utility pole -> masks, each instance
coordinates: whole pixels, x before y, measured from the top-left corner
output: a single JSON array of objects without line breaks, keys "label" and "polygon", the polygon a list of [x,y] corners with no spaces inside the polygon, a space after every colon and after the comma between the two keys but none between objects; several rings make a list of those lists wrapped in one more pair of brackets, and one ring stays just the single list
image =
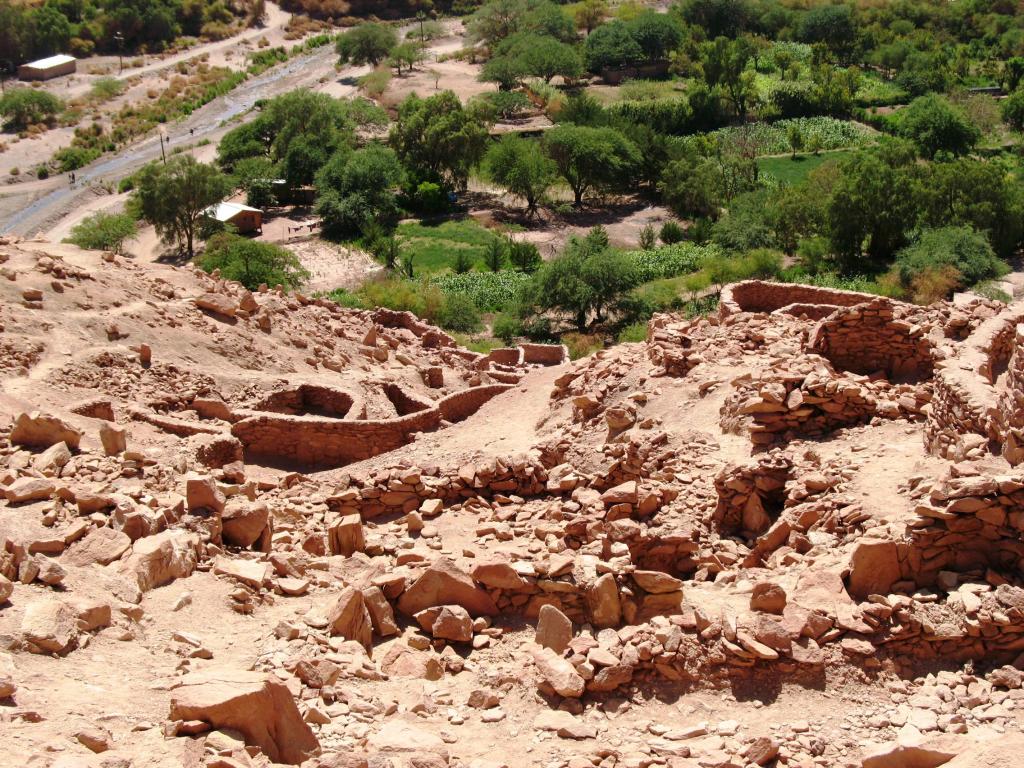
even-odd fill
[{"label": "utility pole", "polygon": [[114,34],[114,40],[118,43],[119,66],[119,75],[123,73],[123,54],[124,36],[120,31]]}]

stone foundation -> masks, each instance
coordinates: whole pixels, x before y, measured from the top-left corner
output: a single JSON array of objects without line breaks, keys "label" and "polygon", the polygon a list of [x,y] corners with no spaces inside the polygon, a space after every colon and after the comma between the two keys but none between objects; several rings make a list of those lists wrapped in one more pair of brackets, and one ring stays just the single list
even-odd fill
[{"label": "stone foundation", "polygon": [[442,426],[442,421],[455,422],[468,417],[493,397],[511,387],[503,384],[472,388],[454,393],[433,404],[418,400],[401,391],[396,385],[385,384],[394,388],[392,403],[408,412],[394,419],[366,420],[335,419],[303,415],[268,414],[255,411],[235,411],[242,418],[231,426],[231,433],[244,444],[247,454],[253,458],[322,467],[336,467],[367,459],[402,447],[412,440],[415,433],[435,430]]},{"label": "stone foundation", "polygon": [[830,310],[840,307],[848,307],[878,299],[875,295],[863,293],[823,288],[808,285],[749,280],[728,285],[722,289],[719,306],[719,314],[722,318],[743,312],[770,313],[782,310],[789,314],[801,314],[800,309],[822,316],[825,309]]},{"label": "stone foundation", "polygon": [[835,310],[817,325],[810,337],[809,348],[829,360],[838,368],[861,374],[869,375],[881,372],[892,381],[921,381],[931,377],[933,366],[933,345],[926,336],[923,327],[904,320],[894,319],[893,302],[879,298],[866,303]]}]

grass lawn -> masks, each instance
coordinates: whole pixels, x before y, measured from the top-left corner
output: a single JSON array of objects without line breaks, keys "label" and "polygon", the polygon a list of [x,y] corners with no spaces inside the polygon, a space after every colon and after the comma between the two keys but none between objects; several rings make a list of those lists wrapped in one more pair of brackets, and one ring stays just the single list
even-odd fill
[{"label": "grass lawn", "polygon": [[473,260],[474,269],[486,270],[483,260],[487,244],[495,238],[495,234],[472,219],[454,220],[435,225],[426,225],[419,223],[404,223],[399,225],[397,232],[404,253],[412,252],[417,275],[427,275],[451,270],[457,251],[467,252]]},{"label": "grass lawn", "polygon": [[818,155],[808,154],[799,154],[795,160],[788,155],[784,156],[774,156],[758,158],[757,162],[761,173],[769,174],[783,184],[794,185],[802,183],[811,172],[829,160],[840,160],[850,154],[850,150],[839,150],[830,152],[823,152]]}]

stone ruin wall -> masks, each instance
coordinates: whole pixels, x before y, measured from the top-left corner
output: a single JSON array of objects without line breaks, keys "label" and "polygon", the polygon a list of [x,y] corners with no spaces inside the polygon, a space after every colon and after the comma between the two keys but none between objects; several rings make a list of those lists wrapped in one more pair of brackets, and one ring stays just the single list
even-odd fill
[{"label": "stone ruin wall", "polygon": [[719,316],[723,318],[744,312],[767,313],[783,310],[790,314],[795,314],[789,307],[798,306],[813,310],[817,314],[821,312],[821,307],[832,309],[840,307],[848,307],[878,299],[875,295],[850,291],[830,289],[800,284],[780,283],[756,280],[747,280],[725,286],[722,290],[719,305]]},{"label": "stone ruin wall", "polygon": [[[232,425],[231,434],[243,443],[248,454],[259,458],[318,467],[340,466],[367,459],[399,448],[409,443],[414,433],[432,431],[442,427],[442,421],[452,422],[461,421],[474,413],[493,397],[509,389],[512,385],[497,384],[471,388],[450,394],[435,403],[430,403],[406,396],[402,403],[418,409],[392,419],[369,420],[328,418],[315,416],[274,414],[236,410],[244,418]],[[406,407],[395,405],[401,411]]]},{"label": "stone ruin wall", "polygon": [[565,345],[557,344],[546,344],[524,343],[519,346],[523,353],[523,362],[528,365],[533,364],[547,366],[561,365],[568,362],[570,358],[568,349]]},{"label": "stone ruin wall", "polygon": [[955,355],[937,363],[933,384],[934,397],[925,432],[925,444],[929,451],[952,461],[981,457],[990,453],[1001,453],[1014,465],[1024,460],[1021,450],[1021,392],[1024,388],[1024,377],[1020,370],[1024,363],[1024,335],[1017,329],[1024,320],[1024,302],[1018,302],[981,324],[959,347]]},{"label": "stone ruin wall", "polygon": [[1005,380],[1005,386],[1000,396],[999,409],[1000,420],[999,425],[1003,440],[1003,457],[1014,466],[1024,462],[1024,324],[1015,326],[1015,349],[1009,362]]},{"label": "stone ruin wall", "polygon": [[809,342],[810,350],[822,355],[839,368],[868,376],[882,370],[891,381],[915,381],[930,378],[933,368],[934,349],[922,326],[900,319],[894,319],[894,303],[886,299],[877,298],[872,301],[846,308],[837,309],[815,327]]}]

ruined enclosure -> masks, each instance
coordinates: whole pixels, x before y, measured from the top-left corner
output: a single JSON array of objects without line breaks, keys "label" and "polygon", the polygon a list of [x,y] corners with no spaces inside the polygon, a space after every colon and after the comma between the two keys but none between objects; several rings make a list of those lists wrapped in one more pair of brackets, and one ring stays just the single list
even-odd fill
[{"label": "ruined enclosure", "polygon": [[864,375],[883,375],[891,381],[912,383],[930,379],[933,368],[933,345],[925,335],[924,328],[911,322],[895,319],[893,303],[884,299],[875,300],[843,309],[837,309],[828,315],[817,325],[810,338],[809,349],[822,355],[838,369]]},{"label": "ruined enclosure", "polygon": [[253,404],[251,410],[297,416],[305,415],[339,419],[352,418],[359,418],[358,409],[353,410],[356,400],[353,395],[343,391],[311,384],[303,384],[296,387],[280,390],[269,395]]}]

